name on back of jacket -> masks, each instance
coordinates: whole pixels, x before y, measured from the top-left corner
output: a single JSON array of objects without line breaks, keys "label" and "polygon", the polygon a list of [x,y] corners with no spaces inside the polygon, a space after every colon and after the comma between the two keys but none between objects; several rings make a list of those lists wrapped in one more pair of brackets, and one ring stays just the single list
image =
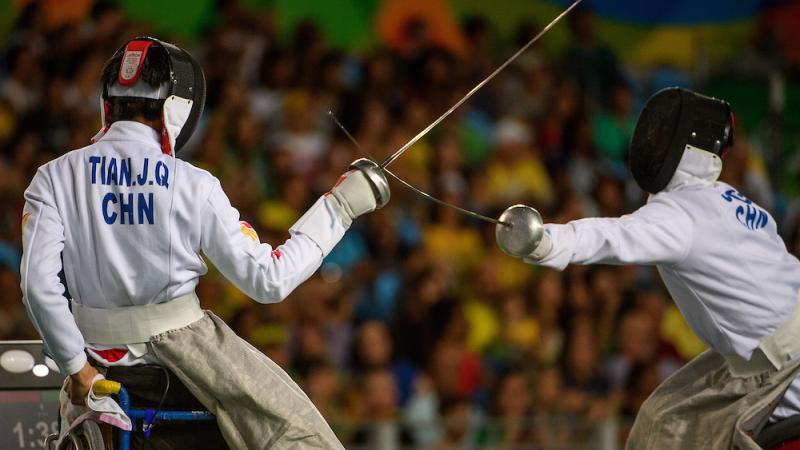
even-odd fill
[{"label": "name on back of jacket", "polygon": [[88,157],[90,180],[91,185],[112,186],[117,187],[103,195],[100,200],[100,208],[105,222],[110,225],[118,223],[123,225],[146,224],[152,225],[154,221],[154,192],[140,192],[138,187],[147,186],[158,186],[169,189],[169,168],[167,164],[159,160],[154,162],[147,158],[137,162],[135,171],[131,158],[121,158],[101,156]]}]

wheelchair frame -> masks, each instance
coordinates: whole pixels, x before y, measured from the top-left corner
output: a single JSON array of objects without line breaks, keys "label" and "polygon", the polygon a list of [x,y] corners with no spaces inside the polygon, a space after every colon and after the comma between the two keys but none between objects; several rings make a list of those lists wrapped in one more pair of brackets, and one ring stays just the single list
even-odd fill
[{"label": "wheelchair frame", "polygon": [[[136,430],[140,423],[145,438],[149,438],[153,424],[159,421],[163,422],[176,421],[209,421],[216,420],[215,416],[207,411],[178,411],[172,410],[158,411],[154,408],[131,408],[129,395],[126,389],[119,382],[108,380],[98,380],[92,387],[93,392],[98,395],[114,395],[123,411],[131,420],[131,431],[117,429],[118,436],[116,444],[116,450],[130,450],[131,442],[131,433]],[[54,441],[58,436],[51,435],[48,439],[47,449],[50,449],[49,443]]]}]

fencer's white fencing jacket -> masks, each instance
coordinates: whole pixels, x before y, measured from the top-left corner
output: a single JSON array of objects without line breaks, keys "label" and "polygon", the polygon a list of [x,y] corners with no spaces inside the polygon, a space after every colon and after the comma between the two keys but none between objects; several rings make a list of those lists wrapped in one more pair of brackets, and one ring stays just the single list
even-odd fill
[{"label": "fencer's white fencing jacket", "polygon": [[[775,221],[769,213],[725,183],[717,181],[722,165],[721,160],[711,153],[691,148],[685,151],[675,174],[665,190],[649,197],[646,204],[631,214],[618,218],[592,218],[573,221],[563,225],[547,224],[544,229],[550,235],[553,248],[542,261],[528,261],[562,270],[569,264],[635,264],[656,265],[665,285],[693,331],[711,348],[725,355],[737,355],[748,360],[761,341],[787,320],[797,305],[800,286],[800,261],[788,252],[778,233]],[[796,381],[786,398],[796,412],[800,412],[800,390]]]},{"label": "fencer's white fencing jacket", "polygon": [[260,242],[255,232],[231,205],[219,182],[213,175],[184,161],[162,153],[159,134],[149,126],[137,122],[123,121],[113,123],[107,133],[94,144],[67,154],[40,167],[26,192],[23,214],[23,256],[21,268],[21,286],[28,313],[54,360],[65,373],[76,373],[86,362],[84,339],[71,314],[59,274],[62,267],[71,298],[86,307],[107,308],[161,303],[193,292],[200,276],[208,271],[201,252],[236,286],[249,296],[262,303],[279,302],[313,273],[350,225],[349,219],[343,219],[326,197],[322,196],[297,223],[313,224],[313,237],[292,227],[288,241],[276,248]]}]

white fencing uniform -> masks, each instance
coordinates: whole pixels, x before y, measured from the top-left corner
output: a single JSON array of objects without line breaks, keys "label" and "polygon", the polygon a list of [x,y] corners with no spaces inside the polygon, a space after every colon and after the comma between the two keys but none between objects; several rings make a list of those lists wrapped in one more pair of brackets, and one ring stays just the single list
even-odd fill
[{"label": "white fencing uniform", "polygon": [[[758,346],[790,317],[797,306],[800,287],[800,262],[787,251],[770,214],[726,184],[716,181],[721,169],[721,160],[711,152],[687,148],[675,174],[666,189],[650,197],[645,205],[631,214],[618,218],[593,218],[578,220],[563,225],[549,224],[544,227],[552,242],[552,250],[540,261],[528,261],[562,270],[569,264],[655,264],[666,286],[692,329],[711,349],[726,357],[748,361]],[[800,381],[795,381],[773,414],[776,419],[800,413]]]},{"label": "white fencing uniform", "polygon": [[[200,277],[208,271],[201,252],[237,287],[257,301],[264,303],[279,302],[315,271],[349,226],[351,221],[337,212],[330,197],[322,196],[290,231],[291,238],[277,248],[261,243],[252,228],[240,219],[214,176],[184,161],[161,153],[161,136],[147,125],[130,121],[113,122],[107,133],[94,144],[67,154],[42,166],[26,191],[23,224],[22,292],[25,305],[50,354],[65,373],[76,373],[86,362],[84,347],[110,342],[86,342],[70,311],[64,288],[58,277],[62,264],[70,294],[77,307],[90,311],[146,305],[163,304],[174,299],[184,299],[196,303],[191,297]],[[135,357],[146,357],[146,344],[128,345]],[[313,229],[314,233],[298,232],[297,228]]]}]

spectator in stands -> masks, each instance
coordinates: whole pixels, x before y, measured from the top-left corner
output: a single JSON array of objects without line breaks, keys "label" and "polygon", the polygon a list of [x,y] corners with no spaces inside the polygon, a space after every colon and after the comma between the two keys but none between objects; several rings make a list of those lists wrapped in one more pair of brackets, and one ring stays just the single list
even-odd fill
[{"label": "spectator in stands", "polygon": [[398,423],[399,411],[396,405],[396,388],[392,374],[388,369],[372,369],[364,375],[360,384],[363,388],[365,405],[362,421],[366,424],[355,432],[352,443],[365,449],[383,449],[392,450],[414,445],[412,433],[402,423]]}]

